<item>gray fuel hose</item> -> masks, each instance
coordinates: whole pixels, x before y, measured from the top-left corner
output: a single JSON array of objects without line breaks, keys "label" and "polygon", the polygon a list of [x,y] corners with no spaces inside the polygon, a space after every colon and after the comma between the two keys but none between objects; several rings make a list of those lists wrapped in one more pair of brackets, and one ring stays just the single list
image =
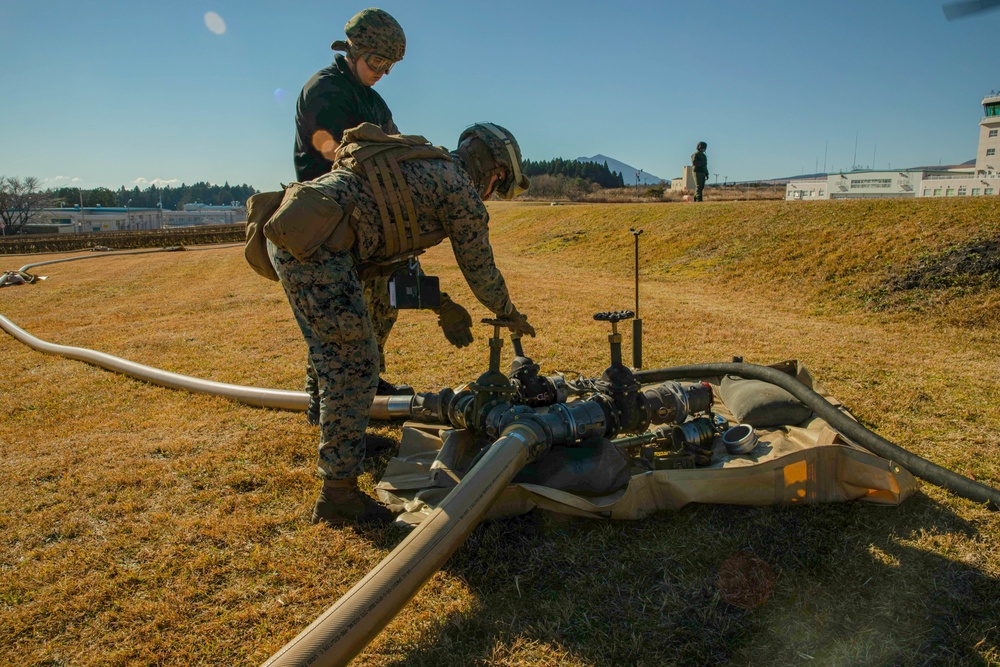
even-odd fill
[{"label": "gray fuel hose", "polygon": [[86,349],[49,343],[29,334],[4,316],[0,314],[0,327],[19,341],[42,352],[53,354],[88,363],[158,385],[166,387],[221,396],[243,403],[259,407],[304,411],[308,408],[308,395],[304,392],[298,392],[241,386],[199,379],[150,367],[107,354]]},{"label": "gray fuel hose", "polygon": [[836,430],[857,444],[882,457],[898,463],[918,477],[950,491],[961,497],[980,503],[986,503],[990,510],[1000,510],[1000,491],[953,472],[906,450],[874,433],[846,415],[809,387],[785,373],[773,368],[745,363],[709,363],[658,369],[635,371],[634,376],[637,381],[643,384],[698,377],[731,375],[760,380],[776,385],[789,392],[831,425]]},{"label": "gray fuel hose", "polygon": [[460,482],[413,532],[356,585],[298,635],[264,663],[264,667],[334,667],[348,664],[388,624],[466,539],[513,477],[530,460],[529,450],[537,444],[537,436],[531,428],[513,423]]}]

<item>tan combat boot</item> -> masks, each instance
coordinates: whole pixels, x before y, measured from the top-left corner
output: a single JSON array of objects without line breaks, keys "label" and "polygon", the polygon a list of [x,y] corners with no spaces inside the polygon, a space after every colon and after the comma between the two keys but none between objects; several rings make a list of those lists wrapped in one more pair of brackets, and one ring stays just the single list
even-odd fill
[{"label": "tan combat boot", "polygon": [[322,522],[332,526],[339,526],[355,523],[391,522],[395,516],[383,505],[362,492],[358,487],[356,477],[342,480],[333,480],[325,479],[319,496],[316,502],[311,521],[314,524]]}]

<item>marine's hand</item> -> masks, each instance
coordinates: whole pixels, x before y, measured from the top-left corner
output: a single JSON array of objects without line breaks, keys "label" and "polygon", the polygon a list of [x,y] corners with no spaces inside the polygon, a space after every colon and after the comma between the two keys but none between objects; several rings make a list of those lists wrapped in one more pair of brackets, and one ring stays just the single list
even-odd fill
[{"label": "marine's hand", "polygon": [[441,294],[440,308],[438,309],[439,323],[448,341],[453,345],[460,348],[470,345],[474,339],[471,330],[472,320],[467,310],[450,299],[446,293]]},{"label": "marine's hand", "polygon": [[519,312],[514,308],[511,312],[503,316],[504,319],[509,321],[508,328],[515,332],[533,337],[536,335],[535,329],[529,324],[525,315]]}]

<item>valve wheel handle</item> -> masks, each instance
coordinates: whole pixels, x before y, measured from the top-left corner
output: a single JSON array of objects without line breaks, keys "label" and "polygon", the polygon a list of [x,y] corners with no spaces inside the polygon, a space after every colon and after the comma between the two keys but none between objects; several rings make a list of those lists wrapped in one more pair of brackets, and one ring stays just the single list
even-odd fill
[{"label": "valve wheel handle", "polygon": [[624,320],[633,318],[635,315],[634,311],[630,310],[620,310],[618,311],[604,311],[596,313],[593,317],[594,320],[601,321],[608,321],[614,323]]}]

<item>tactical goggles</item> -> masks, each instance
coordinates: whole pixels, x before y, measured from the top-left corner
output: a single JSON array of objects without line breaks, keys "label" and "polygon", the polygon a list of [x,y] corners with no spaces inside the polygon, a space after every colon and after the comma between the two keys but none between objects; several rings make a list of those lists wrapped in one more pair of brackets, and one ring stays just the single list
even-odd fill
[{"label": "tactical goggles", "polygon": [[369,53],[361,56],[364,60],[370,69],[379,74],[388,74],[394,65],[396,61],[374,53]]},{"label": "tactical goggles", "polygon": [[508,137],[491,123],[481,123],[481,125],[494,134],[502,141],[508,153],[510,160],[511,170],[502,183],[499,183],[496,189],[498,194],[504,199],[509,200],[526,191],[529,186],[529,179],[520,171],[520,162],[516,155],[513,145]]}]

